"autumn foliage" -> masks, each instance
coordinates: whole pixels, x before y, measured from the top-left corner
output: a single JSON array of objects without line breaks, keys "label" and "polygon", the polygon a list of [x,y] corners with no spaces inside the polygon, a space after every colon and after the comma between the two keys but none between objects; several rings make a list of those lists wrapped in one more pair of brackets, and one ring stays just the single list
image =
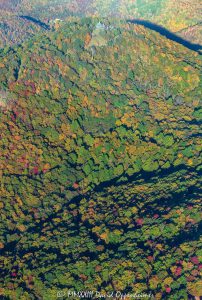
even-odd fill
[{"label": "autumn foliage", "polygon": [[152,293],[156,299],[167,299],[178,300],[201,295],[201,274],[202,258],[200,234],[201,216],[200,210],[201,202],[200,192],[201,184],[201,85],[200,80],[201,56],[143,27],[111,19],[88,18],[80,20],[76,18],[44,35],[38,35],[21,45],[5,49],[0,52],[0,170],[0,208],[1,214],[0,241],[0,295],[6,299],[56,299],[58,290],[99,290],[103,293],[114,291]]}]

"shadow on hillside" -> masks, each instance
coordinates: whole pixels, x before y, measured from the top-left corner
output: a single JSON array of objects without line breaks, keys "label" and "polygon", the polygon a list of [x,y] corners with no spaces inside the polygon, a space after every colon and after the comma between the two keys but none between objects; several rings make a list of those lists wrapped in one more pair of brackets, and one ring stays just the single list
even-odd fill
[{"label": "shadow on hillside", "polygon": [[136,19],[131,19],[133,20],[127,20],[127,22],[134,24],[140,25],[144,25],[143,26],[159,33],[169,39],[184,46],[185,47],[200,54],[202,54],[202,45],[198,44],[194,44],[186,40],[172,32],[161,26],[153,23],[149,21]]},{"label": "shadow on hillside", "polygon": [[46,30],[50,30],[50,26],[43,22],[37,19],[30,16],[19,15],[21,16],[18,16],[22,19],[33,22],[34,23],[38,25],[44,29]]}]

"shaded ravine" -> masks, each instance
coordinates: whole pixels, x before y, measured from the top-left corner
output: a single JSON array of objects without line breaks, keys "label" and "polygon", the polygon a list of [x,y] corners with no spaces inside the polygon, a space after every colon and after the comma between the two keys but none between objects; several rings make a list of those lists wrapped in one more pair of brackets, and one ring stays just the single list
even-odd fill
[{"label": "shaded ravine", "polygon": [[163,36],[177,43],[182,45],[187,48],[200,54],[202,54],[202,45],[198,44],[194,44],[184,39],[176,34],[161,26],[146,20],[135,19],[127,20],[128,24],[129,23],[140,25],[144,25],[143,26],[159,33]]},{"label": "shaded ravine", "polygon": [[[197,240],[200,234],[201,230],[201,223],[200,221],[197,228],[192,228],[190,232],[180,231],[176,238],[168,238],[165,240],[169,247],[173,249],[175,245],[179,245],[183,240],[188,241]],[[22,259],[24,255],[30,252],[35,253],[36,256],[40,257],[40,252],[43,248],[42,244],[39,248],[32,246],[28,249],[21,248],[20,242],[17,248],[18,241],[17,243],[10,242],[3,251],[4,255],[8,250],[15,257],[19,257]],[[112,250],[115,252],[123,253],[121,249],[119,251],[120,243],[114,244],[107,244],[102,241],[98,241],[97,237],[92,231],[91,223],[86,222],[82,224],[84,225],[91,239],[95,244],[100,245],[104,245],[105,249],[102,251],[108,251]],[[46,251],[47,254],[56,254],[56,257],[52,261],[52,263],[59,265],[67,259],[69,254],[64,254],[58,251],[54,246],[50,246]],[[36,225],[25,233],[25,237],[27,233],[34,233],[36,232],[41,233],[43,229],[46,222],[50,222],[54,226],[51,220],[56,217],[59,217],[62,212],[62,208],[59,213],[57,212],[52,215],[47,219],[43,221]],[[93,261],[98,259],[98,253],[88,250],[84,250],[86,251],[81,252],[82,257],[88,255]],[[81,220],[81,216],[79,213],[74,220],[76,233],[79,233],[80,224]],[[138,247],[142,249],[146,249],[148,248],[142,241],[138,242]],[[126,233],[134,230],[134,228],[130,229],[125,227]],[[76,197],[76,203],[79,203],[81,199]],[[6,273],[2,273],[4,277],[9,275],[9,271],[8,273],[4,272]],[[174,194],[175,200],[178,199],[178,194]],[[67,224],[63,222],[62,227],[66,228]],[[28,262],[31,271],[33,268],[33,266]],[[39,259],[37,264],[43,264],[42,263]],[[42,279],[44,280],[43,274],[40,274]],[[29,291],[30,293],[34,293],[34,291]],[[52,228],[49,230],[54,230],[54,227]],[[124,252],[126,256],[128,252]],[[108,255],[113,255],[113,253],[112,253]],[[15,259],[13,263],[15,263]],[[185,199],[185,193],[184,198]]]},{"label": "shaded ravine", "polygon": [[19,17],[22,19],[33,22],[34,23],[38,25],[44,29],[46,30],[50,30],[50,26],[43,22],[35,18],[30,16],[20,15]]}]

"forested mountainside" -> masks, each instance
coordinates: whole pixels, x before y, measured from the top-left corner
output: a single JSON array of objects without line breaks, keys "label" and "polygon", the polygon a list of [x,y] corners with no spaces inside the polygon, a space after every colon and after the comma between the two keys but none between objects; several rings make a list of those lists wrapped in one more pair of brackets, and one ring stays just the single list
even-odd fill
[{"label": "forested mountainside", "polygon": [[202,294],[200,277],[202,268],[201,231],[201,95],[202,91],[200,78],[201,56],[179,45],[144,27],[110,19],[88,18],[79,20],[75,18],[57,27],[55,31],[37,35],[20,46],[2,50],[0,54],[0,150],[1,237],[0,250],[0,293],[3,299],[56,299],[58,291],[65,296],[68,291],[98,291],[103,294],[119,291],[123,293],[152,293],[155,299],[185,300]]},{"label": "forested mountainside", "polygon": [[202,4],[200,0],[172,0],[138,0],[134,1],[122,0],[105,0],[101,1],[95,0],[49,0],[14,0],[6,1],[2,0],[0,4],[0,47],[10,44],[20,43],[39,31],[44,29],[35,23],[25,19],[20,18],[20,16],[29,16],[50,24],[57,18],[64,20],[70,16],[83,16],[115,17],[119,19],[144,19],[165,27],[169,30],[196,44],[201,44],[202,36],[202,27],[201,20]]}]

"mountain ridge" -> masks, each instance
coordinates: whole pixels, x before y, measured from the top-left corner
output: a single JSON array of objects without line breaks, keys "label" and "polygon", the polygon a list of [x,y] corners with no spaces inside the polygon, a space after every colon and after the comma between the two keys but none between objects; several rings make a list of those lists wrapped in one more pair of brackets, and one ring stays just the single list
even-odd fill
[{"label": "mountain ridge", "polygon": [[[73,16],[83,17],[87,16],[112,17],[116,17],[120,19],[135,19],[135,18],[147,20],[165,28],[191,42],[200,44],[201,40],[201,25],[195,26],[197,24],[201,21],[200,15],[201,7],[200,1],[194,0],[194,3],[189,0],[180,0],[177,7],[173,0],[166,1],[162,0],[149,1],[145,0],[142,2],[138,0],[129,3],[124,0],[110,1],[105,1],[100,5],[99,1],[93,1],[89,0],[85,1],[71,1],[67,0],[63,1],[29,1],[25,0],[23,1],[17,1],[15,7],[12,8],[11,3],[7,2],[1,7],[2,15],[0,20],[2,24],[1,29],[1,34],[3,41],[0,46],[2,47],[7,43],[17,43],[35,33],[37,29],[32,27],[29,22],[19,22],[18,17],[20,15],[26,15],[32,18],[38,19],[48,24],[50,21],[58,18],[64,20],[68,17]],[[9,8],[12,13],[16,15],[15,19],[9,17]],[[3,17],[7,9],[7,18]],[[21,32],[22,37],[20,38],[18,31]],[[16,36],[12,37],[14,32]]]}]

